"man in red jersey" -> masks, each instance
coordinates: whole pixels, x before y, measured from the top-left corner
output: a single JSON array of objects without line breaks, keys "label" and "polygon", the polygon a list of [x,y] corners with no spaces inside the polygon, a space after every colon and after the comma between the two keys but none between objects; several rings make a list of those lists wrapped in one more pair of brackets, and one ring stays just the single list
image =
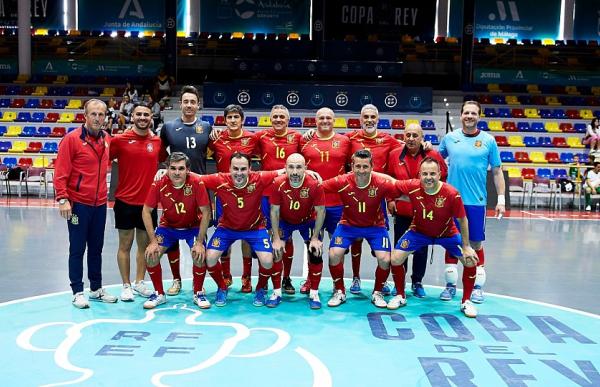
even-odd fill
[{"label": "man in red jersey", "polygon": [[[258,140],[258,152],[260,156],[262,170],[274,170],[285,168],[286,164],[286,159],[288,156],[299,152],[301,135],[298,132],[288,128],[289,121],[290,117],[288,109],[283,105],[273,105],[270,116],[272,128],[266,129],[256,133]],[[282,288],[285,293],[290,294],[294,294],[295,290],[290,279],[290,275],[294,251],[292,239],[286,241],[286,246],[283,254],[283,267]],[[269,188],[263,196],[262,205],[262,209],[264,214],[267,219],[267,228],[271,229],[269,200],[270,192]]]},{"label": "man in red jersey", "polygon": [[383,297],[382,290],[389,274],[389,266],[391,245],[385,224],[385,215],[381,208],[382,199],[397,197],[398,191],[384,174],[372,174],[373,164],[371,154],[367,149],[356,151],[352,157],[352,172],[322,182],[325,192],[338,192],[344,205],[341,219],[332,236],[329,249],[329,266],[335,289],[334,293],[328,302],[328,306],[333,307],[339,306],[346,301],[345,287],[343,278],[344,272],[343,262],[346,249],[356,240],[363,238],[367,240],[377,259],[378,265],[375,274],[375,284],[371,299],[375,306],[383,308],[387,305]]},{"label": "man in red jersey", "polygon": [[[152,113],[150,109],[143,105],[136,105],[132,111],[133,128],[120,135],[116,136],[111,142],[109,159],[117,160],[119,176],[115,196],[114,212],[115,216],[115,226],[119,234],[119,246],[117,254],[118,264],[123,283],[123,288],[121,294],[121,301],[134,301],[134,292],[144,297],[149,297],[153,292],[144,285],[144,279],[146,268],[144,254],[149,241],[142,217],[142,209],[149,189],[152,184],[157,170],[161,145],[161,140],[151,132]],[[130,253],[135,236],[137,244],[135,281],[132,286],[130,282]],[[157,214],[155,210],[152,216],[154,225],[156,225]]]},{"label": "man in red jersey", "polygon": [[111,303],[117,302],[117,298],[105,292],[102,286],[102,276],[101,272],[106,216],[107,190],[106,182],[108,162],[108,143],[102,128],[107,110],[105,103],[96,99],[91,99],[84,105],[85,122],[81,127],[67,134],[60,142],[56,163],[54,182],[60,215],[67,220],[69,235],[69,258],[68,262],[70,283],[73,293],[72,304],[78,308],[88,308],[89,304],[83,294],[83,257],[87,246],[87,266],[91,292],[89,296],[90,300]]},{"label": "man in red jersey", "polygon": [[[309,139],[303,138],[300,143],[301,145],[301,154],[305,157],[307,168],[317,172],[324,180],[336,177],[345,173],[346,169],[346,165],[350,157],[350,141],[348,137],[341,134],[335,133],[333,127],[335,116],[334,112],[329,108],[324,107],[318,110],[316,114],[316,119],[317,129],[314,136]],[[325,199],[326,213],[324,226],[330,237],[334,232],[341,218],[343,206],[340,196],[337,192],[325,192]],[[311,273],[300,290],[304,294],[308,293],[311,288],[310,281]]]},{"label": "man in red jersey", "polygon": [[[242,107],[238,105],[229,105],[224,109],[224,113],[227,129],[223,131],[215,131],[214,139],[209,143],[209,147],[213,154],[216,164],[218,173],[229,173],[231,156],[236,152],[251,155],[256,154],[257,148],[257,136],[251,132],[243,129],[244,115]],[[252,291],[251,282],[252,256],[252,252],[247,243],[243,242],[242,245],[243,269],[242,280],[242,292],[249,293]],[[225,251],[221,259],[222,268],[226,283],[229,287],[232,282],[232,277],[230,269],[230,251]],[[218,222],[222,212],[222,204],[217,196],[215,207],[215,220]]]},{"label": "man in red jersey", "polygon": [[[432,149],[425,150],[423,146],[423,131],[419,123],[409,123],[404,130],[405,145],[396,148],[389,153],[388,166],[388,174],[398,180],[418,179],[420,163],[426,157],[434,158],[439,163],[441,170],[441,180],[445,182],[447,175],[447,167],[445,161],[437,151]],[[390,201],[387,208],[394,216],[394,246],[400,238],[408,229],[413,219],[413,208],[408,196],[403,196],[395,201]],[[422,280],[425,274],[427,263],[427,245],[413,252],[411,286],[413,295],[418,298],[424,298],[426,294],[422,284]],[[403,266],[407,269],[407,262]]]},{"label": "man in red jersey", "polygon": [[[454,257],[460,260],[464,264],[463,277],[463,296],[460,309],[467,317],[476,317],[477,311],[470,299],[475,280],[477,256],[469,243],[469,234],[468,223],[461,197],[457,190],[449,184],[440,181],[441,169],[438,161],[433,158],[425,158],[420,164],[420,180],[396,181],[395,185],[401,193],[408,196],[414,209],[413,221],[409,229],[400,239],[396,245],[391,259],[392,269],[392,274],[398,294],[389,301],[387,309],[396,309],[407,304],[404,293],[405,277],[405,269],[403,264],[409,254],[424,246],[440,244]],[[458,219],[460,234],[454,222],[454,218]]]},{"label": "man in red jersey", "polygon": [[307,246],[311,276],[310,281],[311,287],[309,297],[309,305],[311,309],[320,309],[321,307],[318,291],[323,266],[321,232],[325,217],[324,192],[318,181],[306,175],[306,165],[304,157],[296,152],[288,157],[286,164],[286,176],[278,177],[274,182],[270,198],[271,206],[270,213],[272,228],[273,250],[276,261],[285,260],[288,253],[288,242],[291,242],[293,231],[299,231]]},{"label": "man in red jersey", "polygon": [[[155,291],[144,304],[144,308],[151,309],[166,302],[166,298],[162,280],[162,269],[160,263],[160,257],[166,252],[168,248],[177,243],[182,239],[186,241],[191,250],[191,254],[194,262],[193,273],[194,303],[203,309],[209,308],[210,304],[202,288],[206,270],[204,263],[206,233],[211,221],[211,206],[205,186],[200,180],[199,176],[190,172],[191,161],[183,152],[173,152],[167,159],[167,175],[152,184],[144,205],[142,214],[144,223],[150,242],[145,252],[147,266]],[[209,271],[219,286],[219,291],[227,291],[218,264]],[[152,220],[152,211],[157,208],[159,203],[163,211],[159,224],[155,231]]]}]

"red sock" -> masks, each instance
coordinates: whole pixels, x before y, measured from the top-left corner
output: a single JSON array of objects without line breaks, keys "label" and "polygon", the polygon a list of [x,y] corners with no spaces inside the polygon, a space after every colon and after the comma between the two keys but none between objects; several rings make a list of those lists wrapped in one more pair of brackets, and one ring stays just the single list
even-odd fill
[{"label": "red sock", "polygon": [[213,278],[219,289],[226,290],[227,288],[223,276],[223,272],[222,265],[217,261],[216,265],[212,267],[208,267],[208,271],[211,277]]},{"label": "red sock", "polygon": [[284,253],[282,261],[283,265],[283,276],[285,277],[289,277],[291,272],[292,262],[293,262],[294,248],[293,241],[289,239],[286,243],[285,248],[285,253]]},{"label": "red sock", "polygon": [[271,269],[267,269],[265,268],[261,265],[259,265],[259,278],[256,286],[256,290],[261,289],[267,286],[268,280],[271,276],[272,268]]},{"label": "red sock", "polygon": [[484,266],[485,262],[485,256],[484,249],[482,246],[481,249],[477,250],[476,251],[479,261],[478,260],[477,266]]},{"label": "red sock", "polygon": [[343,279],[344,273],[344,267],[342,262],[340,262],[340,263],[334,266],[330,264],[329,267],[331,276],[333,280],[335,289],[337,290],[341,290],[345,292],[345,287]]},{"label": "red sock", "polygon": [[309,263],[309,274],[308,278],[310,279],[310,286],[311,290],[318,290],[318,289],[321,279],[323,267],[323,262],[316,264]]},{"label": "red sock", "polygon": [[375,278],[374,291],[381,291],[390,273],[390,268],[384,269],[378,266],[377,267],[375,273]]},{"label": "red sock", "polygon": [[271,279],[273,286],[274,289],[280,289],[281,287],[282,275],[283,265],[282,261],[278,261],[280,262],[274,262],[271,271]]},{"label": "red sock", "polygon": [[405,280],[406,270],[404,265],[396,265],[398,266],[391,265],[391,271],[394,282],[396,289],[397,294],[406,297],[405,292]]},{"label": "red sock", "polygon": [[463,267],[463,277],[462,275],[463,292],[462,303],[470,299],[473,289],[475,283],[476,273],[476,267]]},{"label": "red sock", "polygon": [[454,257],[452,257],[446,250],[445,257],[445,263],[448,264],[456,264],[458,263],[458,259]]},{"label": "red sock", "polygon": [[230,262],[230,256],[225,254],[226,255],[222,255],[220,259],[222,271],[222,276],[225,277],[231,277]]},{"label": "red sock", "polygon": [[251,277],[252,265],[252,257],[243,257],[243,272],[242,276],[247,277]]},{"label": "red sock", "polygon": [[353,277],[360,277],[360,268],[362,249],[362,244],[363,240],[359,238],[359,240],[354,241],[351,245],[352,268],[353,273]]},{"label": "red sock", "polygon": [[162,269],[159,261],[157,265],[152,267],[148,266],[147,265],[147,270],[151,279],[153,285],[155,290],[159,294],[163,295],[165,294],[163,286],[162,277]]},{"label": "red sock", "polygon": [[169,251],[167,254],[169,263],[173,277],[173,279],[177,279],[181,280],[180,267],[180,252],[178,248],[177,250]]},{"label": "red sock", "polygon": [[203,285],[205,279],[206,271],[206,266],[202,267],[193,266],[193,288],[194,294],[200,291],[202,291]]}]

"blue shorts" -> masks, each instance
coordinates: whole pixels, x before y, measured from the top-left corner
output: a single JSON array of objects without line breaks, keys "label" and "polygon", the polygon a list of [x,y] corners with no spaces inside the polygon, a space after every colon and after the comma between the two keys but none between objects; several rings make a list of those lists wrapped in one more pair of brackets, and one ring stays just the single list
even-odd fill
[{"label": "blue shorts", "polygon": [[387,208],[387,203],[385,199],[382,199],[381,203],[381,207],[383,215],[385,222],[385,226],[387,231],[388,229],[388,232],[390,228],[389,225],[389,220]]},{"label": "blue shorts", "polygon": [[[280,233],[280,237],[283,241],[287,241],[291,238],[294,231],[298,231],[301,235],[304,241],[308,242],[312,236],[312,232],[314,229],[315,221],[313,220],[298,224],[290,224],[280,219],[279,225]],[[322,240],[322,235],[323,234],[319,235],[319,240]]]},{"label": "blue shorts", "polygon": [[410,252],[418,250],[422,247],[432,245],[440,245],[446,249],[450,255],[456,258],[462,257],[462,252],[461,248],[462,244],[462,239],[460,234],[456,234],[455,236],[446,238],[433,238],[412,230],[408,230],[398,241],[394,249]]},{"label": "blue shorts", "polygon": [[325,207],[326,213],[325,215],[324,228],[330,235],[334,233],[337,227],[342,215],[343,207],[342,205],[338,206]]},{"label": "blue shorts", "polygon": [[177,229],[160,226],[156,228],[155,232],[159,245],[163,247],[170,248],[174,245],[178,245],[178,240],[185,240],[189,247],[192,248],[194,244],[196,238],[199,232],[199,228],[181,229]]},{"label": "blue shorts", "polygon": [[355,240],[362,239],[366,239],[373,251],[391,251],[391,244],[388,233],[385,227],[357,227],[345,225],[338,225],[331,238],[330,247],[337,247],[347,249]]},{"label": "blue shorts", "polygon": [[272,228],[271,224],[270,213],[270,206],[269,197],[267,196],[263,196],[261,200],[261,210],[263,214],[267,221],[267,229],[269,230]]},{"label": "blue shorts", "polygon": [[[480,206],[466,205],[464,206],[469,225],[469,237],[471,241],[480,242],[485,240],[486,209],[486,206]],[[455,223],[460,232],[460,227],[457,220],[455,218]]]},{"label": "blue shorts", "polygon": [[223,213],[223,207],[221,202],[219,198],[215,196],[215,213],[213,219],[213,223],[214,227],[217,227],[219,220]]},{"label": "blue shorts", "polygon": [[221,251],[225,251],[237,240],[244,240],[249,244],[253,251],[262,252],[273,252],[269,235],[266,229],[243,231],[237,231],[221,227],[217,227],[208,244],[207,249],[211,249]]}]

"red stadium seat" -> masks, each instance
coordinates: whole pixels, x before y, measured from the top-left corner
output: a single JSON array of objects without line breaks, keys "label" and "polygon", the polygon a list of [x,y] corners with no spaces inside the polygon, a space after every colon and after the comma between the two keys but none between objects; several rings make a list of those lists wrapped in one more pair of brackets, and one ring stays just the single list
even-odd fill
[{"label": "red stadium seat", "polygon": [[564,148],[568,148],[569,146],[564,137],[554,137],[552,140],[552,145],[553,147]]},{"label": "red stadium seat", "polygon": [[43,122],[50,123],[57,122],[60,116],[59,117],[59,113],[53,112],[51,112],[47,114],[43,121]]},{"label": "red stadium seat", "polygon": [[54,127],[51,134],[50,133],[50,137],[63,137],[66,133],[66,128],[64,127]]},{"label": "red stadium seat", "polygon": [[565,113],[568,119],[581,119],[580,115],[579,110],[572,109],[568,109]]},{"label": "red stadium seat", "polygon": [[225,124],[225,117],[223,116],[216,116],[214,125],[217,126],[224,126]]},{"label": "red stadium seat", "polygon": [[392,129],[398,129],[402,130],[405,128],[405,124],[404,120],[400,119],[395,119],[393,120],[392,121]]},{"label": "red stadium seat", "polygon": [[506,136],[495,136],[496,141],[498,146],[509,146],[508,140],[507,140]]},{"label": "red stadium seat", "polygon": [[303,121],[303,127],[308,128],[312,128],[316,127],[316,119],[313,117],[305,117]]},{"label": "red stadium seat", "polygon": [[518,163],[530,163],[531,161],[527,152],[515,152],[515,158]]},{"label": "red stadium seat", "polygon": [[513,118],[522,118],[525,116],[524,113],[523,109],[519,108],[514,108],[516,109],[512,109],[511,114]]},{"label": "red stadium seat", "polygon": [[361,127],[360,122],[360,120],[355,118],[349,118],[347,121],[347,128],[354,129],[358,129]]},{"label": "red stadium seat", "polygon": [[576,132],[572,124],[570,123],[561,123],[559,127],[562,132],[567,133],[572,133]]},{"label": "red stadium seat", "polygon": [[502,125],[503,129],[508,132],[517,132],[518,130],[516,125],[515,122],[509,121],[505,121]]}]

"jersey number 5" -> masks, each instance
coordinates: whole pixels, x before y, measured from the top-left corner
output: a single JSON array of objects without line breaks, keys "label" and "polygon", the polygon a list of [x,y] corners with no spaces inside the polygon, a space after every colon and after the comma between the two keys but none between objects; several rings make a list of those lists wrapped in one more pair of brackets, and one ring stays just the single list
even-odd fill
[{"label": "jersey number 5", "polygon": [[244,206],[244,202],[243,197],[237,197],[237,204],[238,208],[243,208]]}]

